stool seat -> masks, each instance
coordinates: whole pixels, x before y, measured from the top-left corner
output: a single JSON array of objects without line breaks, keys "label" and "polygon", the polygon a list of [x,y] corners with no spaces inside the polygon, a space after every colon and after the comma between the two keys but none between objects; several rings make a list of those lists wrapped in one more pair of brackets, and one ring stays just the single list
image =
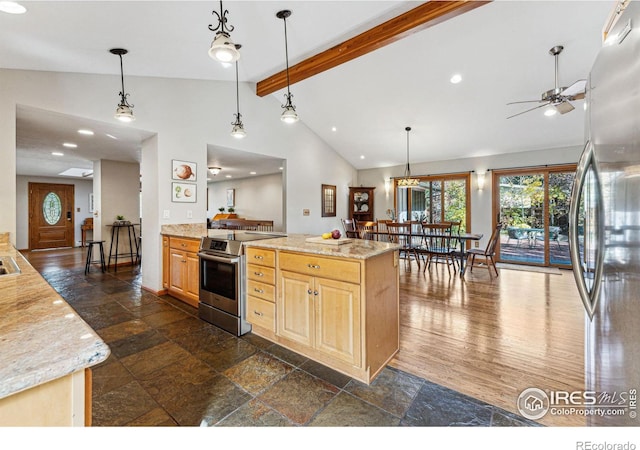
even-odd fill
[{"label": "stool seat", "polygon": [[[104,253],[104,240],[86,240],[87,252],[85,270],[85,276],[90,272],[90,267],[92,263],[100,263],[102,273],[106,272],[106,267]],[[94,245],[98,246],[100,254],[100,259],[97,260],[93,260],[93,250]]]}]

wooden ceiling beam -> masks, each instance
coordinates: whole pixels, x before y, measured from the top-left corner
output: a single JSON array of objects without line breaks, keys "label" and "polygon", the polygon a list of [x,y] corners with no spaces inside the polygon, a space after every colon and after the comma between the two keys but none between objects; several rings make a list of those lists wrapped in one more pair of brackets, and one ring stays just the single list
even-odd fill
[{"label": "wooden ceiling beam", "polygon": [[[491,1],[460,0],[456,1],[429,1],[411,10],[385,22],[329,49],[311,57],[289,68],[290,83],[293,84],[342,64],[437,24],[445,21],[481,6]],[[286,69],[257,83],[256,92],[258,96],[263,97],[287,86]]]}]

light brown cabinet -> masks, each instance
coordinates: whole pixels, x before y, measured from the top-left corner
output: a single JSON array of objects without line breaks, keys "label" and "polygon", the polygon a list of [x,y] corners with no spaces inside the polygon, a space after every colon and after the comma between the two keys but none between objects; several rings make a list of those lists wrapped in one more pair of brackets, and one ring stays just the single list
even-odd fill
[{"label": "light brown cabinet", "polygon": [[[319,254],[276,249],[274,267],[256,265],[250,258],[251,250],[266,250],[249,247],[249,256],[247,260],[247,281],[249,301],[248,319],[253,325],[253,333],[368,384],[398,351],[399,345],[398,281],[397,252],[387,252],[365,259],[330,257]],[[270,273],[264,272],[264,268],[275,269],[275,302],[273,306],[265,297],[271,298],[271,293],[263,288],[265,283],[251,278],[260,273],[260,280],[271,280]],[[252,286],[265,291],[259,294],[250,292]],[[268,312],[253,308],[268,305]]]},{"label": "light brown cabinet", "polygon": [[[200,241],[196,239],[180,238],[168,236],[163,236],[163,286],[167,288],[168,294],[177,298],[197,308],[199,301],[199,259],[197,254]],[[165,247],[165,238],[167,241]]]},{"label": "light brown cabinet", "polygon": [[276,320],[275,315],[276,311],[275,300],[275,251],[263,249],[247,248],[247,266],[246,270],[247,286],[247,322],[275,333]]},{"label": "light brown cabinet", "polygon": [[374,187],[349,187],[349,214],[351,219],[355,219],[358,221],[375,221],[374,208]]}]

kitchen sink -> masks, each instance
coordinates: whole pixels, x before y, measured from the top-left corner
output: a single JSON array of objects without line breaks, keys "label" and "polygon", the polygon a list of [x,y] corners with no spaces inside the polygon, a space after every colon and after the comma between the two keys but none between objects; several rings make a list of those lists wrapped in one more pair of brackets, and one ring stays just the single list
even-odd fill
[{"label": "kitchen sink", "polygon": [[9,275],[20,274],[21,272],[18,266],[13,258],[9,256],[0,256],[0,276]]}]

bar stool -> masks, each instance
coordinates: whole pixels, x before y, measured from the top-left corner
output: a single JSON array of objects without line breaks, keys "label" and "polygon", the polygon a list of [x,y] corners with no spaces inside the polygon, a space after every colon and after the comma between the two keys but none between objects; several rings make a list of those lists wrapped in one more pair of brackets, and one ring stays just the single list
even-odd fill
[{"label": "bar stool", "polygon": [[[104,245],[103,247],[104,240],[96,241],[98,240],[86,240],[87,248],[87,253],[85,269],[85,275],[89,274],[91,263],[100,263],[102,273],[106,272],[106,267],[104,253]],[[93,252],[93,248],[94,244],[98,246],[100,254],[100,260],[92,260]]]}]

